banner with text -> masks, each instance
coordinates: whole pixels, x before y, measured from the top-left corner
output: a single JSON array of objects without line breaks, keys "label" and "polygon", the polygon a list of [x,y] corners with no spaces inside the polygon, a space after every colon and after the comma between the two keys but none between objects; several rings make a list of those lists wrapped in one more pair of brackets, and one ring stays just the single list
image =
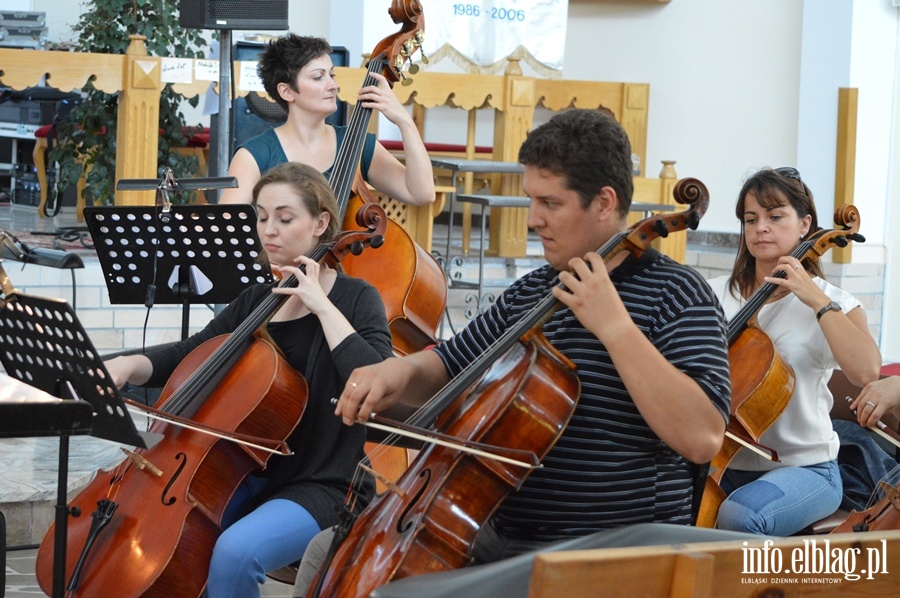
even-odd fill
[{"label": "banner with text", "polygon": [[523,56],[527,61],[530,57],[545,68],[560,71],[563,66],[568,1],[564,0],[472,0],[460,2],[449,0],[422,0],[425,13],[426,34],[423,50],[427,56],[436,55],[446,44],[471,63],[479,67],[491,67],[516,52],[522,46],[530,56]]}]

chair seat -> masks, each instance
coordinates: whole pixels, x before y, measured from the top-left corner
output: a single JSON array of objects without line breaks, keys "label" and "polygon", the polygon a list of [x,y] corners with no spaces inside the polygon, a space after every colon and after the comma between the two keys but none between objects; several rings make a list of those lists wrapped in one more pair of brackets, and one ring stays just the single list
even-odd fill
[{"label": "chair seat", "polygon": [[281,583],[293,586],[294,585],[298,569],[298,565],[295,563],[278,569],[273,571],[269,571],[266,575],[270,578]]},{"label": "chair seat", "polygon": [[849,517],[850,513],[843,509],[839,509],[831,515],[813,523],[800,533],[800,535],[811,534],[829,534]]}]

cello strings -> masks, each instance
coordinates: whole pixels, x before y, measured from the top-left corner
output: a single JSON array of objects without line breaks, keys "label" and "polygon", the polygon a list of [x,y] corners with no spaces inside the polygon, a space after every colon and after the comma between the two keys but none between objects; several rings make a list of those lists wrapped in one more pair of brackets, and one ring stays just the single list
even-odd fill
[{"label": "cello strings", "polygon": [[[460,394],[461,390],[475,382],[475,378],[481,375],[488,365],[499,357],[498,353],[505,352],[513,345],[513,341],[517,340],[547,315],[559,303],[550,292],[544,297],[500,337],[494,340],[478,359],[469,364],[411,416],[407,419],[406,424],[422,428],[428,428],[435,418],[429,413]],[[618,233],[608,240],[596,253],[607,259],[612,257],[614,249],[624,242],[631,230],[626,230]],[[375,450],[381,455],[390,447],[396,446],[402,438],[398,431],[393,431]],[[557,286],[566,287],[560,282]]]},{"label": "cello strings", "polygon": [[[201,389],[208,385],[213,376],[217,375],[234,357],[237,352],[242,350],[253,334],[277,309],[289,296],[271,292],[260,304],[229,336],[227,340],[177,389],[160,409],[178,414],[194,401]],[[309,256],[315,261],[321,260],[333,243],[325,243],[317,246]],[[298,280],[292,275],[278,283],[277,287],[282,288],[297,286]]]}]

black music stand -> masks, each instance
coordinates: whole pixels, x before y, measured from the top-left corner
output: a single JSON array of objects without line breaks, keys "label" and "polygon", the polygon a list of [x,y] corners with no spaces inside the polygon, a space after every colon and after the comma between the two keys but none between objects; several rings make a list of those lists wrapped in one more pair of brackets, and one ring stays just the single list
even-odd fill
[{"label": "black music stand", "polygon": [[261,259],[262,248],[256,232],[256,213],[251,205],[204,205],[172,206],[167,199],[170,192],[236,187],[235,177],[181,179],[177,181],[168,170],[161,180],[149,179],[120,180],[116,188],[123,190],[156,190],[161,201],[154,206],[85,207],[84,214],[105,277],[111,304],[145,304],[148,308],[157,303],[183,305],[182,340],[188,336],[190,303],[228,303],[246,288],[258,283],[270,283],[273,279],[267,260]]},{"label": "black music stand", "polygon": [[[98,354],[71,307],[66,301],[20,294],[11,287],[0,268],[4,280],[4,293],[0,303],[0,360],[8,375],[51,395],[64,399],[63,403],[73,403],[70,407],[84,400],[94,413],[84,422],[67,431],[52,425],[45,435],[60,435],[58,490],[55,523],[53,567],[53,597],[64,596],[67,532],[67,519],[70,513],[67,502],[67,470],[70,433],[88,433],[92,436],[147,449],[160,439],[161,435],[137,430],[118,391]],[[78,415],[78,410],[70,410],[71,414]]]}]

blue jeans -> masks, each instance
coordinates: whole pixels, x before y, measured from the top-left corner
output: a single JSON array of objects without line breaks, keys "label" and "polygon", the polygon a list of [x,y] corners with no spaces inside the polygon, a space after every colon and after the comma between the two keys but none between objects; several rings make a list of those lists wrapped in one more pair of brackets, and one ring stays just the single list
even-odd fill
[{"label": "blue jeans", "polygon": [[787,536],[797,533],[809,525],[834,513],[840,505],[842,496],[842,483],[837,461],[828,462],[804,467],[782,467],[768,472],[728,470],[723,475],[721,486],[727,497],[719,509],[717,527],[721,529],[773,536]]},{"label": "blue jeans", "polygon": [[259,585],[266,581],[266,572],[288,565],[299,560],[312,537],[320,531],[318,523],[301,505],[285,499],[276,499],[265,502],[246,515],[234,521],[243,506],[263,489],[267,480],[249,475],[227,507],[223,522],[225,529],[216,542],[211,560],[206,594],[209,598],[235,597],[246,598],[260,595]]}]

